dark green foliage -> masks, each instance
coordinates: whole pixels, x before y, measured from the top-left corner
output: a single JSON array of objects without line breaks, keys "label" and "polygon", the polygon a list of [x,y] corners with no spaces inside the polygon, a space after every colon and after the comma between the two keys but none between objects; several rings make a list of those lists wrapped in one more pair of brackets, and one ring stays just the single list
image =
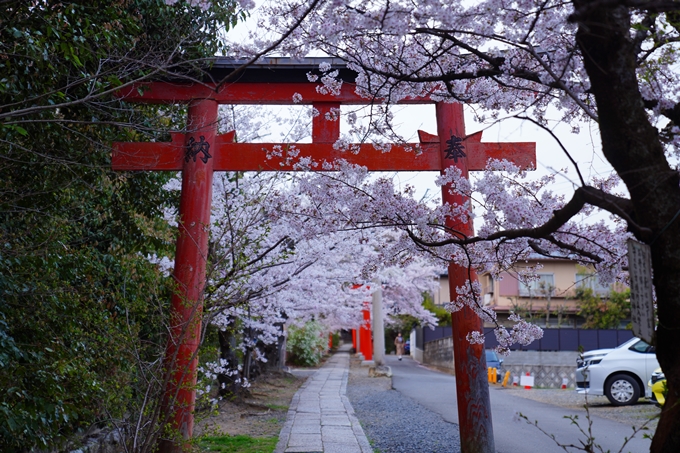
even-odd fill
[{"label": "dark green foliage", "polygon": [[[410,315],[399,315],[394,317],[396,322],[388,326],[385,330],[385,343],[386,353],[396,352],[396,347],[394,342],[399,332],[402,332],[402,336],[407,339],[414,328],[419,326],[420,322],[414,317]],[[432,294],[426,292],[422,294],[423,299],[422,303],[424,308],[431,312],[437,319],[437,326],[451,326],[451,313],[441,306],[434,303]]]},{"label": "dark green foliage", "polygon": [[337,350],[340,344],[341,338],[341,336],[339,332],[336,332],[332,333],[332,339],[331,341],[332,345],[332,349],[333,351]]},{"label": "dark green foliage", "polygon": [[55,447],[78,430],[93,424],[116,420],[124,425],[134,417],[153,417],[154,399],[142,408],[141,398],[157,395],[159,383],[148,372],[158,371],[158,360],[165,346],[165,308],[170,294],[168,280],[145,257],[150,254],[169,255],[174,249],[174,234],[163,219],[163,210],[174,203],[176,195],[161,189],[171,175],[160,173],[115,173],[110,170],[111,142],[166,138],[168,128],[181,127],[182,108],[126,105],[111,95],[122,83],[174,73],[196,73],[207,57],[222,49],[218,30],[236,19],[232,2],[217,2],[208,12],[182,4],[168,6],[161,0],[121,0],[108,2],[41,2],[7,1],[0,6],[0,240],[0,451],[25,451],[34,447]]},{"label": "dark green foliage", "polygon": [[451,313],[442,306],[440,305],[435,305],[432,295],[428,293],[423,293],[423,304],[424,308],[433,313],[437,318],[439,326],[451,326]]},{"label": "dark green foliage", "polygon": [[[99,420],[112,418],[121,419],[131,407],[130,399],[140,377],[139,362],[156,360],[161,349],[157,347],[163,320],[156,309],[162,294],[156,294],[162,287],[155,270],[147,263],[133,257],[128,260],[121,256],[99,254],[90,250],[77,250],[49,263],[44,262],[33,275],[33,285],[18,294],[4,293],[6,297],[3,312],[13,323],[3,326],[3,334],[13,342],[13,353],[0,373],[0,387],[7,390],[0,399],[0,441],[4,452],[34,444],[53,445],[61,436]],[[145,337],[153,342],[146,345],[141,342]],[[29,259],[18,264],[30,266]]]},{"label": "dark green foliage", "polygon": [[593,293],[593,290],[589,288],[576,288],[576,297],[579,301],[579,310],[578,315],[585,318],[585,322],[582,326],[583,328],[604,329],[619,328],[622,321],[629,319],[631,314],[630,297],[630,290],[626,290],[622,292],[611,291],[607,298],[601,298]]}]

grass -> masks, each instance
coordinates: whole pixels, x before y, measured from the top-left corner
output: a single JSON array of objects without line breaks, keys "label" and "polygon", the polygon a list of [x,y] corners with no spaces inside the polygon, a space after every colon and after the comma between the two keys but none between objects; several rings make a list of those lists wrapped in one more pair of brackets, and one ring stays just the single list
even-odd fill
[{"label": "grass", "polygon": [[265,406],[272,410],[279,411],[287,411],[289,407],[288,405],[267,404],[266,404]]},{"label": "grass", "polygon": [[204,451],[212,452],[233,453],[272,453],[274,450],[278,441],[278,437],[255,438],[243,435],[231,436],[224,436],[206,437],[200,440],[199,444]]}]

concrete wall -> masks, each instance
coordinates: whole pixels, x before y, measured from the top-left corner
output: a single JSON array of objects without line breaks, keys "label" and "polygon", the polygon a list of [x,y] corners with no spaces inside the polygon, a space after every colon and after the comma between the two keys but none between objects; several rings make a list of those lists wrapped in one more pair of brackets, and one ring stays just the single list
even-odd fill
[{"label": "concrete wall", "polygon": [[[412,357],[418,362],[423,363],[424,359],[423,358],[423,351],[421,347],[418,347],[419,340],[417,338],[418,334],[416,333],[416,329],[412,329],[409,338],[411,349],[409,355]],[[423,338],[421,329],[420,342],[422,343]]]},{"label": "concrete wall", "polygon": [[527,372],[534,377],[534,386],[538,388],[561,388],[564,378],[567,378],[567,388],[575,388],[575,379],[576,365],[569,366],[549,365],[507,365],[504,363],[501,370],[503,374],[509,370],[511,374],[510,383],[516,375],[520,380],[522,375],[526,375]]},{"label": "concrete wall", "polygon": [[413,329],[410,334],[409,341],[410,339],[410,351],[409,355],[419,362],[424,364],[424,350],[417,346],[417,342],[416,338],[417,334],[415,329]]},{"label": "concrete wall", "polygon": [[[503,358],[504,362],[500,371],[501,376],[507,371],[511,372],[510,384],[513,376],[519,377],[529,372],[534,378],[536,387],[549,388],[560,388],[565,377],[569,388],[575,388],[575,377],[577,352],[561,351],[514,351],[508,356]],[[453,339],[449,337],[425,343],[422,364],[454,374],[453,349]]]},{"label": "concrete wall", "polygon": [[425,343],[423,354],[423,363],[426,365],[442,369],[448,372],[454,373],[453,350],[453,341],[452,337],[449,337]]}]

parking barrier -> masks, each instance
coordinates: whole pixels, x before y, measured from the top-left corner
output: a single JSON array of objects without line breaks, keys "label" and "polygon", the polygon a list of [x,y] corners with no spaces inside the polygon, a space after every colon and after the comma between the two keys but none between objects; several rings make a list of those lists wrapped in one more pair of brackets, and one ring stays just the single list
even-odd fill
[{"label": "parking barrier", "polygon": [[502,387],[506,387],[510,377],[510,371],[506,371],[502,384]]},{"label": "parking barrier", "polygon": [[495,367],[488,367],[488,382],[494,384],[498,383],[497,370]]}]

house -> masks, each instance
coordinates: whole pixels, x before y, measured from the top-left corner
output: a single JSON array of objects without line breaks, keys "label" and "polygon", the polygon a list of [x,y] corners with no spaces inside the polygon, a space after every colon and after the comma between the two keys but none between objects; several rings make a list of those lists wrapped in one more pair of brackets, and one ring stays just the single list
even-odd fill
[{"label": "house", "polygon": [[[541,326],[560,327],[576,327],[584,321],[577,314],[579,310],[576,289],[584,286],[592,289],[594,294],[606,297],[610,291],[610,285],[602,285],[591,269],[567,258],[549,258],[536,255],[529,259],[515,264],[510,270],[502,272],[496,280],[488,273],[479,275],[479,281],[482,288],[481,299],[484,306],[492,308],[496,313],[498,321],[502,324],[509,325],[508,316],[513,312]],[[447,273],[440,276],[440,288],[438,294],[433,295],[435,304],[443,304],[451,300],[449,290]],[[537,279],[532,279],[525,277],[532,269],[536,269]]]}]

